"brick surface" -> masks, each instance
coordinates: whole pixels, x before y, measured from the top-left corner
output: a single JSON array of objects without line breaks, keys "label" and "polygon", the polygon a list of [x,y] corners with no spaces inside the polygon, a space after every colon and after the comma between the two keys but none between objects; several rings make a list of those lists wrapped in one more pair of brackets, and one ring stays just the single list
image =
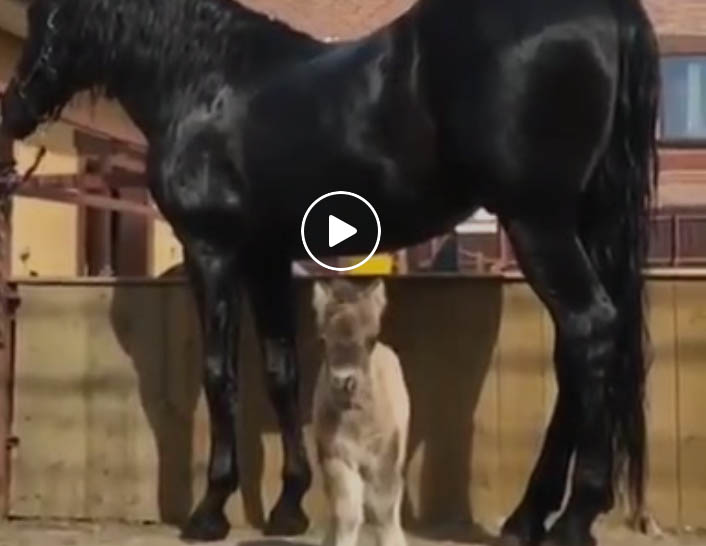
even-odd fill
[{"label": "brick surface", "polygon": [[[240,0],[246,5],[258,11],[264,12],[288,23],[292,26],[321,38],[337,38],[342,39],[361,36],[390,21],[413,5],[415,0]],[[706,36],[706,0],[643,0],[653,21],[661,35],[676,36]]]},{"label": "brick surface", "polygon": [[322,39],[348,39],[362,36],[391,21],[414,4],[414,0],[240,0],[242,4],[286,22],[291,26]]},{"label": "brick surface", "polygon": [[706,36],[706,0],[643,0],[659,34],[665,36]]}]

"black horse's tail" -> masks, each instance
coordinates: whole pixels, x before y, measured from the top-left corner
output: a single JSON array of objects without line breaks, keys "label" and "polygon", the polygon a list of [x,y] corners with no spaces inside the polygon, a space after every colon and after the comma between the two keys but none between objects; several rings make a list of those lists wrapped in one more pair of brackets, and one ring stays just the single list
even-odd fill
[{"label": "black horse's tail", "polygon": [[647,459],[644,399],[648,365],[643,270],[647,256],[652,192],[656,188],[658,169],[655,131],[660,87],[658,47],[654,31],[639,0],[613,0],[620,24],[620,70],[612,136],[606,153],[587,189],[581,205],[581,238],[601,279],[618,309],[619,326],[616,338],[619,360],[609,376],[608,385],[614,447],[614,474],[617,482],[627,477],[626,490],[634,517],[643,515]]}]

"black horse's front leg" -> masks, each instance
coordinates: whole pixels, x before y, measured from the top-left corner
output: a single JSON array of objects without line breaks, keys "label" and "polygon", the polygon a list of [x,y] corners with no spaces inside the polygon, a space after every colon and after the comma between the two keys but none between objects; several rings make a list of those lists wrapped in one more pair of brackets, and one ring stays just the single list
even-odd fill
[{"label": "black horse's front leg", "polygon": [[236,433],[236,416],[238,404],[237,340],[239,332],[241,293],[237,280],[237,266],[235,257],[226,251],[205,245],[186,245],[187,264],[199,309],[202,326],[205,360],[203,380],[209,411],[211,431],[211,442],[207,489],[204,496],[182,531],[182,538],[190,540],[209,541],[222,539],[228,534],[230,526],[224,512],[225,503],[239,485]]},{"label": "black horse's front leg", "polygon": [[281,258],[260,259],[248,277],[253,309],[265,364],[265,373],[268,392],[277,416],[281,432],[284,457],[282,474],[283,484],[281,494],[269,516],[265,530],[267,535],[291,535],[302,534],[307,530],[309,522],[301,507],[301,502],[311,483],[311,472],[303,442],[301,415],[299,403],[299,373],[295,343],[294,296],[293,292],[290,260]]}]

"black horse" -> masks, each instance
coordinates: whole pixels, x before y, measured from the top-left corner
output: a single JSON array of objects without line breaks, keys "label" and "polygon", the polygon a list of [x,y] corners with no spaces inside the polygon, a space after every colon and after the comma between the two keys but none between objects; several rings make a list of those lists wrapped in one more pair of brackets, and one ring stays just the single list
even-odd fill
[{"label": "black horse", "polygon": [[[497,213],[511,238],[524,274],[553,316],[557,335],[555,356],[559,395],[542,452],[522,501],[503,527],[508,544],[592,545],[591,522],[614,504],[614,483],[625,474],[635,507],[642,504],[645,463],[644,387],[646,371],[642,268],[646,253],[650,199],[656,179],[655,123],[659,90],[658,53],[653,29],[639,0],[425,0],[387,26],[357,41],[327,45],[228,0],[35,0],[29,9],[29,36],[15,74],[2,100],[2,128],[14,138],[24,138],[59,111],[77,91],[95,89],[119,101],[149,140],[148,175],[152,195],[184,246],[189,273],[200,307],[205,345],[204,383],[211,415],[212,441],[207,491],[184,529],[184,537],[216,540],[228,531],[223,505],[239,483],[234,425],[238,404],[236,337],[243,294],[251,297],[264,353],[269,390],[281,426],[285,455],[282,493],[269,518],[267,532],[296,534],[308,526],[300,504],[312,478],[302,441],[292,303],[291,261],[304,256],[298,227],[309,203],[333,189],[355,192],[370,200],[382,221],[382,250],[402,247],[444,232],[481,205]],[[547,530],[545,517],[560,507],[567,480],[572,479],[571,495],[563,515]],[[571,455],[576,456],[573,476],[567,476]]]}]

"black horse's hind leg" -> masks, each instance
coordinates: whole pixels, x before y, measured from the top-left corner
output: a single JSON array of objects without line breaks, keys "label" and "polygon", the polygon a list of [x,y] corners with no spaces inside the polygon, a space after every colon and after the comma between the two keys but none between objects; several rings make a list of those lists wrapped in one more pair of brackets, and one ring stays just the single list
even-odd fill
[{"label": "black horse's hind leg", "polygon": [[[545,521],[549,515],[559,509],[565,492],[567,474],[571,457],[575,444],[575,409],[569,396],[562,375],[569,368],[568,364],[555,366],[559,384],[559,391],[540,456],[532,473],[527,489],[521,502],[502,528],[502,546],[521,546],[538,544],[545,536]],[[555,352],[555,361],[559,362],[563,359],[558,343]]]},{"label": "black horse's hind leg", "polygon": [[301,415],[299,404],[299,373],[295,345],[294,295],[293,291],[290,260],[279,257],[287,254],[273,251],[268,259],[254,260],[257,265],[250,272],[249,283],[252,305],[264,358],[266,381],[269,395],[277,416],[281,432],[284,457],[282,474],[283,484],[281,495],[269,516],[265,531],[269,535],[292,535],[304,533],[308,529],[309,522],[301,507],[302,498],[310,486],[312,477],[303,441]]},{"label": "black horse's hind leg", "polygon": [[182,531],[182,538],[202,541],[219,540],[227,536],[230,526],[224,513],[225,503],[239,485],[236,436],[236,415],[238,404],[237,341],[239,330],[241,294],[236,277],[236,261],[234,255],[200,244],[186,245],[187,264],[199,309],[202,324],[205,361],[203,381],[209,410],[211,433],[211,442],[207,489],[203,498]]},{"label": "black horse's hind leg", "polygon": [[[523,270],[532,286],[548,308],[555,322],[557,335],[559,387],[573,404],[569,413],[575,433],[576,460],[571,494],[566,510],[545,537],[544,544],[567,546],[589,546],[595,543],[590,529],[598,514],[612,508],[613,499],[612,480],[613,458],[611,420],[608,406],[606,376],[616,362],[615,335],[617,315],[615,307],[599,279],[574,229],[565,225],[552,225],[543,218],[542,222],[513,220],[505,222]],[[561,479],[562,468],[557,468],[557,474],[552,476],[550,471],[540,472],[538,477],[557,481]],[[552,490],[556,496],[559,489],[558,485],[536,486],[537,491]],[[560,452],[563,462],[570,448],[568,443]]]}]

